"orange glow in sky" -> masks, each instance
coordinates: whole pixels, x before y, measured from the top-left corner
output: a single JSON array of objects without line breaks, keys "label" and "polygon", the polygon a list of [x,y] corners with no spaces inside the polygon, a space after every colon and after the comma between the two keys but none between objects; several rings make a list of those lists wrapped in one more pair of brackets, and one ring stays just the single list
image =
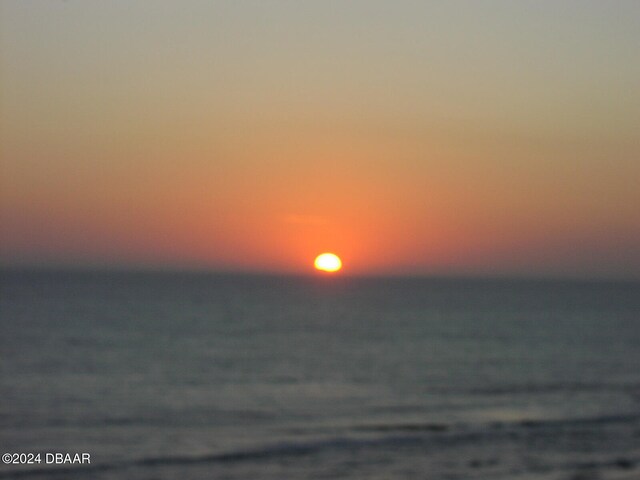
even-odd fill
[{"label": "orange glow in sky", "polygon": [[348,274],[640,276],[639,143],[640,94],[637,49],[640,39],[640,2],[498,2],[489,9],[480,2],[398,2],[375,0],[340,2],[172,2],[36,2],[2,1],[0,86],[0,265],[125,266],[309,274],[311,257],[330,248],[348,261]]}]

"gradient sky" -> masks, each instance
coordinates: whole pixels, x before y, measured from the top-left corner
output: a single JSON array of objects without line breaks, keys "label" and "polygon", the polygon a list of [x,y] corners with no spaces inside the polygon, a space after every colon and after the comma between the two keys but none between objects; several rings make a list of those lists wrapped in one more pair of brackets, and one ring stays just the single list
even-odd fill
[{"label": "gradient sky", "polygon": [[316,253],[332,251],[342,256],[346,273],[485,274],[640,277],[640,1],[296,1],[52,1],[0,1],[0,221],[0,263],[7,265],[139,266],[275,272],[309,272]]}]

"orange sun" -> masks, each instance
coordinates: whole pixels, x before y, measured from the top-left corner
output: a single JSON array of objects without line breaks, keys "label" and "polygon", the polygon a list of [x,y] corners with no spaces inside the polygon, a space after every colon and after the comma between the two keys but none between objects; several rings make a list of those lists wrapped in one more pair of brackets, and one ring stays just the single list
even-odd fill
[{"label": "orange sun", "polygon": [[335,272],[339,271],[342,267],[342,263],[339,257],[332,253],[322,253],[315,258],[314,265],[317,270],[328,272]]}]

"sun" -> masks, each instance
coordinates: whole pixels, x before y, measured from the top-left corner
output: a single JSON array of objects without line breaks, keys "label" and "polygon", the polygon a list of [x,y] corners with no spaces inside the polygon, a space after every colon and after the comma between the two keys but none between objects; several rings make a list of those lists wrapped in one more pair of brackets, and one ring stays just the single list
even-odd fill
[{"label": "sun", "polygon": [[335,272],[339,271],[342,267],[342,263],[339,257],[332,253],[322,253],[315,258],[314,265],[317,270],[328,272]]}]

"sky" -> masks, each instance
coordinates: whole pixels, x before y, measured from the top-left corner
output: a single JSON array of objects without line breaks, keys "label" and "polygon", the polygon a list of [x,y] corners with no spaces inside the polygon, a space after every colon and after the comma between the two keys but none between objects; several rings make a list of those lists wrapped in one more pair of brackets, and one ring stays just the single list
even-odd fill
[{"label": "sky", "polygon": [[509,275],[640,278],[640,3],[636,1],[356,0],[290,1],[262,0],[196,1],[0,0],[0,261],[1,265],[174,268],[283,273],[309,273],[317,253],[336,252],[349,274],[470,275]]}]

